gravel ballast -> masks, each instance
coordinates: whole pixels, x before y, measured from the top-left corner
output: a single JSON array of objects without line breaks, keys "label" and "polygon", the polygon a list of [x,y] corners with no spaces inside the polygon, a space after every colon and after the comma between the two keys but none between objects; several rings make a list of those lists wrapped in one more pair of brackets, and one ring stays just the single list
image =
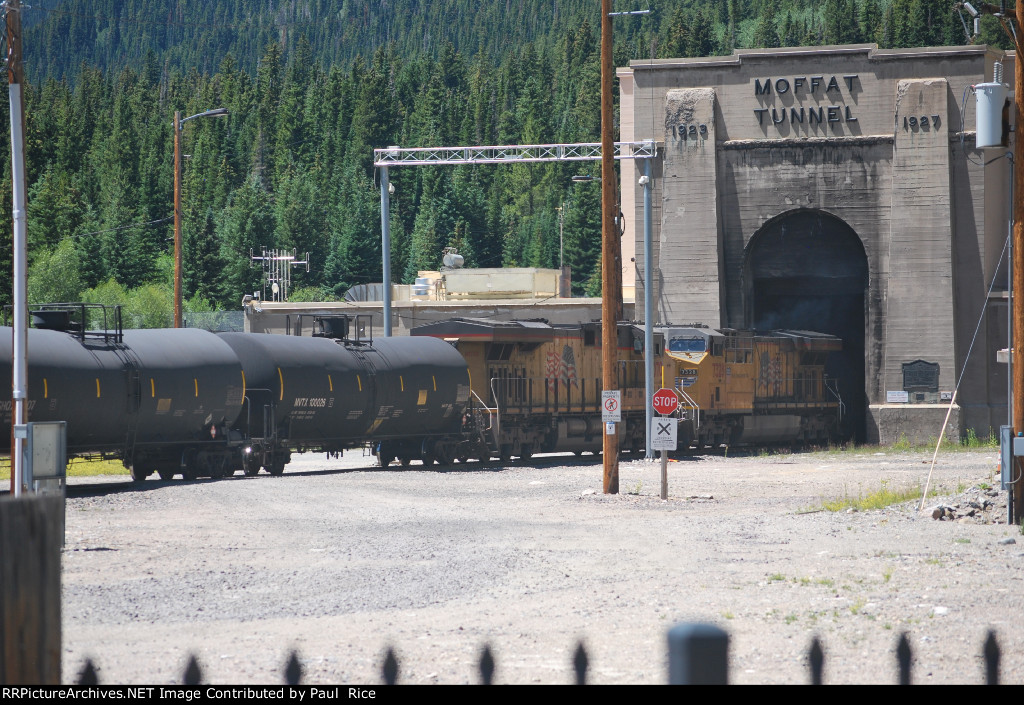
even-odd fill
[{"label": "gravel ballast", "polygon": [[494,654],[496,683],[571,683],[571,657],[581,639],[589,652],[589,683],[654,684],[667,682],[667,630],[681,622],[711,622],[730,633],[730,681],[743,684],[806,683],[808,644],[818,635],[825,650],[825,683],[895,683],[897,639],[906,631],[914,654],[915,683],[983,683],[982,643],[992,628],[1002,648],[1002,683],[1024,683],[1024,638],[1019,627],[1024,599],[1024,536],[1006,522],[1005,494],[998,489],[997,450],[940,452],[932,480],[937,496],[876,510],[822,511],[823,501],[924,484],[932,454],[881,450],[699,457],[669,463],[669,500],[660,500],[660,465],[655,461],[622,461],[619,495],[603,495],[600,458],[544,457],[509,466],[457,465],[447,471],[373,467],[373,459],[356,453],[336,460],[317,453],[296,456],[283,475],[193,482],[148,480],[139,487],[121,484],[122,478],[72,478],[63,561],[63,679],[73,683],[87,658],[93,659],[102,683],[136,684],[179,683],[189,653],[195,653],[207,683],[279,684],[289,652],[297,650],[307,683],[379,683],[385,649],[396,649],[402,683],[476,683],[479,652],[488,643]]}]

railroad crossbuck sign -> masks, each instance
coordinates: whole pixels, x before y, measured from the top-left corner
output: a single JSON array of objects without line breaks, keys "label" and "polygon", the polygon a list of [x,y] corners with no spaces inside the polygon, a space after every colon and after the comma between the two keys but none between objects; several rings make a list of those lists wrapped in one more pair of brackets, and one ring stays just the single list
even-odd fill
[{"label": "railroad crossbuck sign", "polygon": [[651,421],[651,446],[652,450],[672,451],[676,450],[677,442],[677,419],[670,417],[654,417]]},{"label": "railroad crossbuck sign", "polygon": [[653,395],[652,400],[652,405],[655,411],[663,415],[667,415],[675,412],[679,404],[678,397],[675,391],[667,388],[662,388]]},{"label": "railroad crossbuck sign", "polygon": [[605,423],[617,423],[621,422],[621,390],[604,390],[602,393],[602,421]]}]

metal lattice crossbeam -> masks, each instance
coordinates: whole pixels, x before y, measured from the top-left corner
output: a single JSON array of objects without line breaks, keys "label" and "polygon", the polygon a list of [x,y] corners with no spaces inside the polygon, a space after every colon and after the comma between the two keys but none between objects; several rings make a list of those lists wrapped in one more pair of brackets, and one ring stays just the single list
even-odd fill
[{"label": "metal lattice crossbeam", "polygon": [[[502,164],[565,161],[595,161],[601,159],[601,143],[572,143],[566,144],[415,148],[398,148],[374,149],[374,165],[380,167],[436,165]],[[650,159],[656,156],[656,144],[652,139],[638,142],[616,142],[614,159]]]}]

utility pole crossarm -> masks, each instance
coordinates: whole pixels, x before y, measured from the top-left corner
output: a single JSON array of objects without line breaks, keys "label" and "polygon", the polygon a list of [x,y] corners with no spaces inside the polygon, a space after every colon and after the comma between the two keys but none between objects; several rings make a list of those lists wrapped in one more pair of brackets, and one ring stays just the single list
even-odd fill
[{"label": "utility pole crossarm", "polygon": [[[564,144],[406,148],[392,147],[374,150],[374,165],[378,167],[390,167],[406,165],[459,165],[482,164],[506,164],[563,161],[599,161],[602,157],[602,143],[566,143]],[[649,159],[657,156],[657,145],[652,139],[643,141],[614,143],[614,159]]]}]

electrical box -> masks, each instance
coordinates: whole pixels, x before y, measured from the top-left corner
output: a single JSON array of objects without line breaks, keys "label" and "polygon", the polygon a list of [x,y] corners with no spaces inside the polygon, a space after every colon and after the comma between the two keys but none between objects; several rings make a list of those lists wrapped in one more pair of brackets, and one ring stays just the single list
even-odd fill
[{"label": "electrical box", "polygon": [[65,483],[67,459],[66,450],[66,421],[55,422],[30,422],[25,425],[26,430],[23,454],[24,483],[31,492],[47,492],[62,491]]},{"label": "electrical box", "polygon": [[[1017,475],[1024,469],[1024,463],[1014,463],[1014,458],[1024,457],[1024,436],[1014,436],[1012,428],[1004,424],[1000,429],[1000,454],[1001,488],[1005,490],[1010,488]],[[1015,466],[1022,469],[1014,471]]]}]

